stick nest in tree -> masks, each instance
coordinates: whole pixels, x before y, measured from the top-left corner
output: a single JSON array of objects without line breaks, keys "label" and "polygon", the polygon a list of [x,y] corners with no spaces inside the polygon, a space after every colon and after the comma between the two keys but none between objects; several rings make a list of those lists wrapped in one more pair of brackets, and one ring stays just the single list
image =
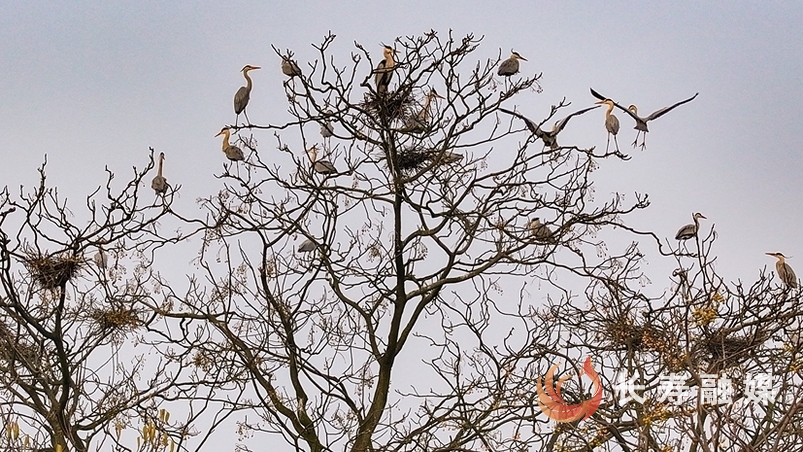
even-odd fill
[{"label": "stick nest in tree", "polygon": [[407,89],[392,92],[382,93],[376,93],[372,92],[366,93],[363,107],[374,116],[380,118],[384,117],[388,121],[404,118],[407,110],[414,106],[416,102],[411,90]]},{"label": "stick nest in tree", "polygon": [[34,278],[43,288],[50,289],[54,289],[62,286],[67,283],[70,279],[76,276],[81,267],[82,261],[79,257],[71,255],[53,256],[44,256],[40,254],[31,254],[26,258],[25,263]]},{"label": "stick nest in tree", "polygon": [[89,317],[93,319],[103,331],[114,330],[133,331],[141,322],[134,310],[121,308],[112,308],[108,309],[95,309],[89,312]]}]

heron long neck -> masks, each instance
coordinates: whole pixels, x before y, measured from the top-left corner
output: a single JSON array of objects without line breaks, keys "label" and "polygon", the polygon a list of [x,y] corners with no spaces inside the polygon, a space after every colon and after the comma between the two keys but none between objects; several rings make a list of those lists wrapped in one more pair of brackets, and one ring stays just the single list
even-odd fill
[{"label": "heron long neck", "polygon": [[778,259],[778,263],[777,261],[776,265],[779,269],[785,262],[785,258],[782,256],[774,256]]},{"label": "heron long neck", "polygon": [[385,58],[385,66],[386,68],[390,68],[394,67],[395,63],[392,52],[388,52],[387,56]]},{"label": "heron long neck", "polygon": [[317,160],[317,149],[315,148],[311,148],[308,153],[308,155],[312,163],[315,163]]},{"label": "heron long neck", "polygon": [[431,93],[430,95],[428,95],[425,101],[423,108],[419,114],[419,117],[424,120],[428,119],[430,106],[432,101],[434,97]]},{"label": "heron long neck", "polygon": [[164,155],[160,155],[157,174],[161,179],[163,172],[163,167]]},{"label": "heron long neck", "polygon": [[[614,108],[614,106],[613,102],[606,102],[606,104],[608,107],[607,111],[606,112],[606,118],[610,116]],[[696,223],[696,220],[695,221]]]},{"label": "heron long neck", "polygon": [[230,146],[229,143],[230,132],[228,130],[224,130],[223,132],[224,138],[223,136],[222,148],[224,151]]},{"label": "heron long neck", "polygon": [[249,92],[252,88],[252,80],[248,74],[248,70],[242,72],[247,82],[246,84],[246,88]]}]

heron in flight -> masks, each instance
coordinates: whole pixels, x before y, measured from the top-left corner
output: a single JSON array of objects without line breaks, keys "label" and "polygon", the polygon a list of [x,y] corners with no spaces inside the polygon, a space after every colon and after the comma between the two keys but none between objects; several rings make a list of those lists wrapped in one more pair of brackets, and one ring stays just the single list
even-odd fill
[{"label": "heron in flight", "polygon": [[378,93],[382,94],[387,93],[388,88],[391,81],[394,67],[396,63],[393,56],[397,53],[396,50],[389,46],[385,45],[383,52],[384,59],[379,62],[375,70],[375,82]]},{"label": "heron in flight", "polygon": [[541,223],[539,218],[536,217],[529,221],[527,225],[529,229],[532,236],[536,238],[536,240],[541,241],[547,242],[552,241],[554,237],[553,233],[546,224]]},{"label": "heron in flight", "polygon": [[252,89],[252,81],[248,74],[249,71],[261,69],[259,66],[245,65],[241,71],[246,79],[246,85],[239,88],[234,97],[234,110],[237,116],[235,123],[236,126],[240,113],[244,114],[247,122],[250,124],[250,122],[245,111],[250,99],[250,93]]},{"label": "heron in flight", "polygon": [[[627,114],[635,120],[635,128],[637,132],[636,138],[632,144],[635,148],[637,145],[639,135],[643,134],[642,139],[641,147],[643,150],[646,146],[646,134],[649,132],[647,122],[658,118],[662,116],[680,105],[690,102],[696,98],[699,93],[696,93],[694,96],[658,110],[643,118],[638,116],[638,108],[634,105],[630,105],[627,109],[618,104],[614,103],[615,106]],[[601,100],[610,99],[591,89],[590,90],[592,95]]]},{"label": "heron in flight", "polygon": [[290,54],[286,57],[282,57],[281,69],[283,74],[291,78],[302,75],[301,70],[295,61],[291,59],[292,54]]},{"label": "heron in flight", "polygon": [[159,156],[157,175],[153,178],[152,183],[152,188],[157,195],[163,195],[166,193],[168,186],[167,180],[163,175],[163,164],[165,157],[165,155],[162,151]]},{"label": "heron in flight", "polygon": [[422,133],[427,130],[431,112],[431,104],[434,99],[445,99],[444,97],[438,94],[434,88],[427,94],[427,95],[422,109],[416,114],[408,118],[402,130],[400,131],[411,133]]},{"label": "heron in flight", "polygon": [[498,75],[502,76],[509,77],[519,72],[519,67],[520,65],[518,60],[522,60],[527,61],[527,59],[523,57],[518,53],[511,49],[511,56],[500,64],[498,71]]},{"label": "heron in flight", "polygon": [[782,282],[790,288],[797,288],[798,284],[796,276],[790,265],[785,262],[786,256],[779,252],[765,254],[772,256],[778,259],[776,263],[776,271]]},{"label": "heron in flight", "polygon": [[606,146],[606,153],[608,152],[611,135],[613,136],[617,152],[620,152],[618,146],[617,135],[620,128],[620,123],[617,117],[612,113],[615,103],[609,99],[605,99],[595,103],[596,104],[603,104],[609,106],[605,114],[605,126],[608,133],[608,140]]},{"label": "heron in flight", "polygon": [[222,150],[228,159],[232,161],[240,161],[244,160],[244,155],[242,150],[238,147],[229,143],[230,134],[230,130],[228,128],[224,127],[216,136],[224,135],[222,143]]},{"label": "heron in flight", "polygon": [[698,212],[693,214],[693,224],[688,224],[680,228],[677,233],[675,239],[681,241],[685,241],[691,238],[696,237],[699,229],[699,219],[705,219],[707,218]]},{"label": "heron in flight", "polygon": [[599,108],[599,106],[595,106],[577,111],[558,121],[554,125],[550,132],[544,131],[535,123],[519,113],[502,108],[500,108],[500,111],[514,116],[524,121],[527,128],[538,138],[542,140],[545,146],[549,146],[552,151],[556,150],[560,147],[557,142],[557,135],[564,129],[568,122],[572,117],[580,115],[594,109]]},{"label": "heron in flight", "polygon": [[326,175],[337,174],[338,172],[334,165],[330,161],[326,160],[317,160],[318,152],[317,145],[313,145],[307,152],[312,164],[314,171]]}]

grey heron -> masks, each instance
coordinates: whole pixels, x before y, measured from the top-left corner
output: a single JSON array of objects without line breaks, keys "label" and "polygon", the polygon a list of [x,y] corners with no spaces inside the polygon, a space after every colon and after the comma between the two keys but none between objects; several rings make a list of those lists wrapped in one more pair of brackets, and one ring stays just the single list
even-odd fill
[{"label": "grey heron", "polygon": [[103,249],[100,243],[97,245],[98,251],[93,255],[93,260],[97,267],[101,269],[106,269],[108,261],[107,255]]},{"label": "grey heron", "polygon": [[500,108],[500,111],[514,116],[524,121],[524,122],[527,127],[536,137],[541,139],[545,146],[549,146],[551,150],[555,150],[559,148],[557,141],[557,136],[565,127],[568,122],[572,117],[580,115],[594,109],[599,108],[599,106],[595,106],[577,111],[556,122],[551,131],[544,131],[535,123],[519,113],[502,108]]},{"label": "grey heron", "polygon": [[301,69],[299,67],[296,62],[291,59],[292,54],[290,54],[286,57],[282,57],[281,67],[283,74],[291,78],[302,75]]},{"label": "grey heron", "polygon": [[329,138],[333,136],[334,134],[334,127],[331,121],[327,121],[322,124],[320,129],[320,133],[323,138]]},{"label": "grey heron", "polygon": [[[636,138],[632,144],[634,148],[637,146],[639,134],[643,134],[642,144],[641,145],[643,150],[646,146],[646,134],[649,132],[647,122],[658,118],[679,106],[692,101],[697,97],[699,93],[694,94],[696,95],[671,105],[660,109],[643,118],[638,116],[638,108],[634,105],[630,105],[627,109],[614,102],[615,106],[633,118],[635,122],[635,128],[637,132]],[[590,90],[592,95],[601,100],[610,99],[591,89]]]},{"label": "grey heron", "polygon": [[238,147],[229,143],[230,134],[230,130],[228,128],[224,127],[216,136],[224,135],[222,145],[222,150],[228,159],[232,161],[240,161],[244,160],[244,155],[242,150]]},{"label": "grey heron", "polygon": [[338,172],[334,165],[330,161],[326,160],[317,160],[318,152],[317,145],[313,145],[307,152],[312,164],[314,171],[326,175],[337,174]]},{"label": "grey heron", "polygon": [[445,99],[444,97],[438,94],[433,87],[427,95],[423,106],[421,110],[413,116],[409,117],[400,131],[412,133],[422,133],[426,131],[429,126],[430,110],[432,101],[437,98],[441,99]]},{"label": "grey heron", "polygon": [[298,247],[298,252],[305,253],[314,251],[317,247],[317,245],[310,239],[306,239],[305,241],[301,243]]},{"label": "grey heron", "polygon": [[444,151],[443,154],[435,158],[440,165],[447,165],[459,162],[463,159],[463,154],[454,153],[450,151]]},{"label": "grey heron", "polygon": [[165,155],[162,151],[159,156],[157,175],[153,178],[151,186],[157,195],[163,195],[167,192],[168,185],[167,181],[165,177],[163,177],[163,164],[165,157]]},{"label": "grey heron", "polygon": [[698,212],[693,214],[693,224],[688,224],[684,226],[679,229],[676,235],[676,240],[683,241],[687,240],[696,236],[699,229],[699,219],[705,219],[707,218]]},{"label": "grey heron", "polygon": [[500,64],[498,71],[498,75],[502,76],[509,77],[519,72],[519,60],[527,61],[527,59],[523,57],[518,53],[511,49],[511,56]]},{"label": "grey heron", "polygon": [[527,225],[530,231],[531,235],[540,241],[552,241],[554,237],[553,232],[549,229],[547,225],[543,224],[537,216],[529,221]]},{"label": "grey heron", "polygon": [[382,94],[387,93],[388,88],[391,81],[394,67],[396,63],[394,59],[394,55],[397,52],[391,47],[385,45],[383,51],[384,59],[379,62],[375,70],[375,82],[378,93]]},{"label": "grey heron", "polygon": [[798,285],[796,276],[790,265],[785,262],[786,256],[779,252],[765,254],[772,256],[778,259],[776,263],[776,271],[782,282],[790,288],[797,288]]},{"label": "grey heron", "polygon": [[620,124],[618,119],[612,112],[615,104],[611,99],[606,99],[595,103],[596,104],[603,104],[608,106],[605,116],[605,126],[608,133],[608,138],[606,146],[606,152],[608,152],[610,140],[610,137],[613,136],[617,152],[619,152],[617,137],[618,132],[620,128]]},{"label": "grey heron", "polygon": [[257,66],[247,65],[241,70],[246,80],[246,85],[239,88],[234,97],[234,110],[237,116],[235,123],[237,125],[239,114],[242,113],[245,115],[246,120],[250,125],[250,122],[245,111],[250,99],[250,93],[252,89],[252,81],[248,74],[249,71],[261,69]]}]

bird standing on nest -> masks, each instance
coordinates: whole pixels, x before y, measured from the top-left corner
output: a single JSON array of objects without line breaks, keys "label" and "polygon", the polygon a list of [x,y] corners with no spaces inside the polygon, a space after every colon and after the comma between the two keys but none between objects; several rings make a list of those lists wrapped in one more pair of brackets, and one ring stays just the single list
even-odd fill
[{"label": "bird standing on nest", "polygon": [[391,81],[394,68],[396,64],[394,57],[396,51],[392,48],[388,46],[384,46],[383,54],[384,58],[383,60],[379,62],[375,70],[375,81],[377,93],[382,94],[387,93],[389,85]]}]

